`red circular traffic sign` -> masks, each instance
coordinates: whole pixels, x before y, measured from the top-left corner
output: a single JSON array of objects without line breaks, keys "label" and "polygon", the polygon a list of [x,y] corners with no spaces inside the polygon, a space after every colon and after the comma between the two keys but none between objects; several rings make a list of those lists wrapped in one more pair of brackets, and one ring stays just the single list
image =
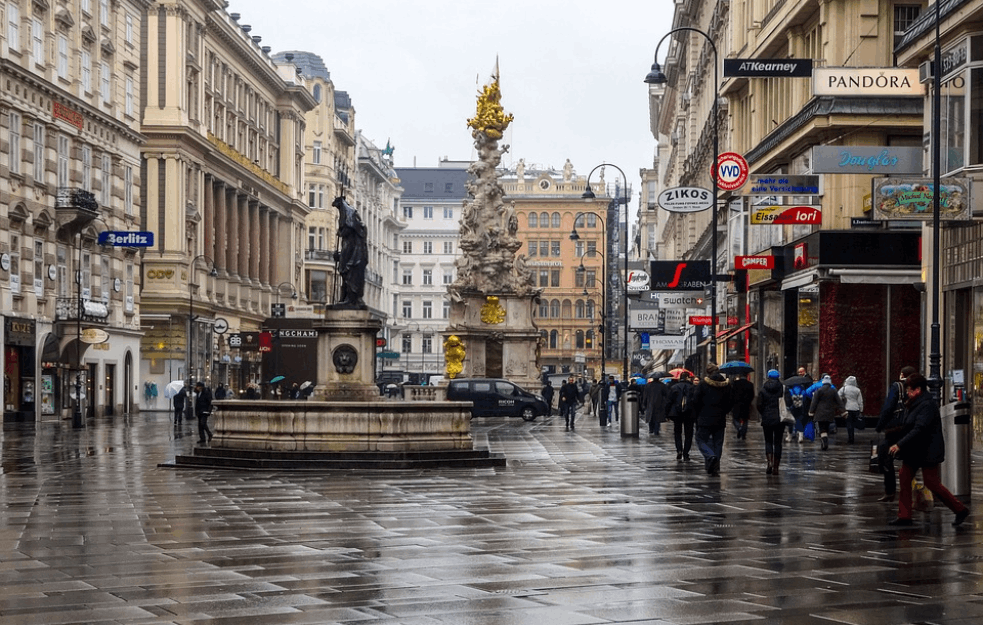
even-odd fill
[{"label": "red circular traffic sign", "polygon": [[718,155],[715,171],[713,172],[716,179],[718,188],[722,190],[731,191],[739,189],[746,183],[749,175],[749,167],[743,156],[734,152],[726,152]]}]

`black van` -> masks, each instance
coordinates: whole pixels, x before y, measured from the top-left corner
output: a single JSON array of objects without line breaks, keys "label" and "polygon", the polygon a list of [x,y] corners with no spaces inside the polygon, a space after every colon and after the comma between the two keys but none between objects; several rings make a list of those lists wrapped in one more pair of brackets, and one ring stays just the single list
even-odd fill
[{"label": "black van", "polygon": [[548,407],[541,396],[532,394],[513,383],[504,379],[473,378],[469,379],[457,379],[449,381],[446,398],[450,401],[470,401],[474,404],[471,410],[472,417],[485,416],[511,416],[520,417],[529,422],[539,416],[548,414]]}]

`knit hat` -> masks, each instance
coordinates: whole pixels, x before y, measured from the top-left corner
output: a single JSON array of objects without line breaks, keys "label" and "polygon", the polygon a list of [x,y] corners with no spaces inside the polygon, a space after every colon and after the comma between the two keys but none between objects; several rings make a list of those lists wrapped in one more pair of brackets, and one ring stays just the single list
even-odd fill
[{"label": "knit hat", "polygon": [[822,379],[822,384],[832,384],[832,380],[830,375],[824,375]]},{"label": "knit hat", "polygon": [[772,369],[767,372],[767,377],[770,379],[780,379],[780,373],[778,370]]},{"label": "knit hat", "polygon": [[706,366],[706,371],[708,375],[712,375],[718,372],[720,367],[715,363],[711,362]]}]

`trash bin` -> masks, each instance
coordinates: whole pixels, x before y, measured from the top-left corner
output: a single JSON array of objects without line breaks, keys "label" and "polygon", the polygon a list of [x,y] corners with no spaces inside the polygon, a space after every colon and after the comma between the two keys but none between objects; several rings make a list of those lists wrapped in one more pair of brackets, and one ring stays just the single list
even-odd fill
[{"label": "trash bin", "polygon": [[599,392],[598,397],[597,413],[599,420],[599,425],[603,428],[607,426],[607,421],[608,417],[607,412],[607,403],[606,398],[602,398]]},{"label": "trash bin", "polygon": [[948,403],[941,407],[941,415],[945,445],[945,460],[941,467],[941,473],[943,484],[949,489],[951,493],[965,502],[970,501],[971,491],[971,482],[970,465],[972,437],[971,424],[971,404],[967,402]]},{"label": "trash bin", "polygon": [[639,415],[640,393],[634,389],[629,389],[623,392],[621,410],[621,433],[622,437],[639,437]]}]

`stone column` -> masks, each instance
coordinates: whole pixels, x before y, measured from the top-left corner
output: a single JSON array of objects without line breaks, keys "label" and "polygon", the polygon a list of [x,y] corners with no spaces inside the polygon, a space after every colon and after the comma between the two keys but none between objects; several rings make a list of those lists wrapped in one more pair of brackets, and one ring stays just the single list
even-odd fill
[{"label": "stone column", "polygon": [[260,259],[259,268],[259,277],[261,284],[265,287],[269,287],[271,282],[270,277],[270,268],[271,264],[270,259],[270,237],[264,234],[270,231],[270,211],[269,207],[260,205],[259,214],[260,223],[259,238]]},{"label": "stone column", "polygon": [[260,281],[260,239],[261,235],[260,230],[259,214],[260,210],[258,200],[253,199],[249,203],[250,228],[249,251],[249,276],[254,285],[259,285]]},{"label": "stone column", "polygon": [[271,286],[275,286],[281,282],[278,267],[279,256],[277,243],[278,239],[277,234],[279,226],[279,215],[271,210],[269,228],[268,232],[264,233],[264,238],[268,243],[270,252],[269,255],[269,282]]},{"label": "stone column", "polygon": [[226,193],[225,183],[219,181],[214,181],[215,207],[215,246],[213,259],[214,259],[217,272],[223,277],[227,276],[226,242],[227,234],[226,230],[227,218]]},{"label": "stone column", "polygon": [[239,195],[236,209],[238,222],[237,236],[238,240],[237,260],[238,274],[241,280],[248,281],[249,272],[248,263],[249,230],[248,211],[248,197],[244,195]]},{"label": "stone column", "polygon": [[234,189],[227,188],[227,220],[226,235],[227,239],[226,256],[227,270],[231,278],[238,278],[238,270],[237,259],[239,238],[238,237],[238,196]]},{"label": "stone column", "polygon": [[203,245],[204,253],[211,258],[214,262],[217,257],[215,251],[215,208],[213,182],[212,176],[208,174],[204,174],[204,180],[202,196],[204,205],[203,210],[203,220],[202,227]]}]

